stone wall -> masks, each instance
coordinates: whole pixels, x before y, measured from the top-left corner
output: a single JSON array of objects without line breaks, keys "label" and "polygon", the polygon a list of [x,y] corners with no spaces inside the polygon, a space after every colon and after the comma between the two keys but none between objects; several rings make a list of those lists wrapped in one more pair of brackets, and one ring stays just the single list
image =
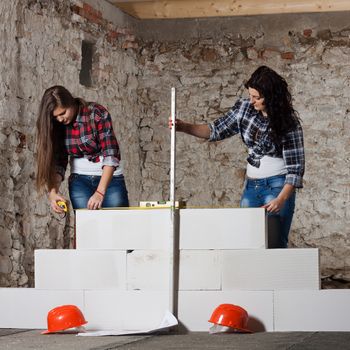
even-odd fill
[{"label": "stone wall", "polygon": [[[97,101],[107,107],[112,115],[115,131],[121,145],[122,156],[125,161],[125,170],[131,202],[137,200],[140,186],[138,117],[139,111],[137,104],[138,68],[134,50],[137,46],[130,24],[120,16],[120,25],[104,18],[102,11],[89,6],[88,2],[74,1],[21,0],[13,1],[7,0],[0,3],[2,39],[0,43],[2,54],[1,58],[0,113],[0,158],[1,162],[0,195],[0,286],[33,286],[33,250],[41,248],[65,248],[72,247],[73,231],[73,215],[63,219],[50,212],[46,196],[40,196],[35,189],[35,126],[38,108],[44,89],[57,84],[66,86],[72,93],[89,101]],[[84,86],[79,83],[82,55],[81,47],[83,39],[94,44],[93,70],[92,75],[93,82],[91,87]],[[61,188],[67,196],[67,187],[66,182]]]},{"label": "stone wall", "polygon": [[[169,196],[170,135],[166,124],[170,113],[170,87],[176,86],[178,117],[188,121],[203,123],[212,121],[227,110],[239,96],[245,96],[244,81],[260,64],[269,65],[286,78],[290,85],[295,105],[303,122],[306,152],[305,188],[299,192],[296,212],[291,234],[291,247],[319,247],[321,251],[321,269],[323,277],[350,280],[349,240],[350,158],[349,117],[350,109],[349,68],[350,38],[349,13],[241,17],[174,21],[135,21],[121,13],[105,1],[85,0],[5,0],[0,3],[1,50],[0,117],[0,286],[33,286],[33,250],[39,248],[72,248],[73,216],[62,219],[50,212],[46,198],[35,191],[35,124],[37,110],[43,91],[54,84],[63,84],[76,95],[102,103],[110,110],[125,161],[125,175],[132,205],[141,200],[166,200]],[[210,143],[181,134],[177,134],[177,198],[186,201],[188,206],[238,206],[244,178],[246,151],[238,137],[216,143]],[[82,55],[81,50],[82,40],[95,44],[91,88],[79,84]],[[67,194],[66,184],[62,189]]]}]

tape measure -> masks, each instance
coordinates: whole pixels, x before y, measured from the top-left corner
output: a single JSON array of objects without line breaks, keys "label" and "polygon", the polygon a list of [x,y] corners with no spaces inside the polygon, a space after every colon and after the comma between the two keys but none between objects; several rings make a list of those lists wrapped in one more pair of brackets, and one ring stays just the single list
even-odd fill
[{"label": "tape measure", "polygon": [[57,205],[66,213],[68,212],[68,208],[66,203],[63,201],[57,201]]}]

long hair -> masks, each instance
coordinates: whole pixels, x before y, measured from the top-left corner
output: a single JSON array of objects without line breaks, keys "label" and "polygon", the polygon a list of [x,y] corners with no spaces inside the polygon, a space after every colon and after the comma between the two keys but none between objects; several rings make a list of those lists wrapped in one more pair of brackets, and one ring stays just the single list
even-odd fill
[{"label": "long hair", "polygon": [[291,95],[288,89],[288,85],[285,79],[278,74],[273,70],[266,66],[260,66],[251,76],[249,80],[245,84],[245,88],[252,88],[258,91],[260,95],[264,100],[267,115],[268,115],[271,131],[271,136],[276,143],[280,143],[284,135],[288,132],[295,129],[300,123],[297,111],[293,108]]},{"label": "long hair", "polygon": [[53,86],[45,91],[40,104],[37,122],[36,124],[37,132],[36,140],[37,152],[37,171],[36,184],[39,191],[41,191],[45,188],[51,190],[55,185],[54,181],[56,172],[55,167],[55,159],[63,149],[65,132],[64,125],[55,120],[53,116],[53,111],[58,107],[66,108],[78,106],[84,101],[73,97],[71,93],[65,88],[62,86]]}]

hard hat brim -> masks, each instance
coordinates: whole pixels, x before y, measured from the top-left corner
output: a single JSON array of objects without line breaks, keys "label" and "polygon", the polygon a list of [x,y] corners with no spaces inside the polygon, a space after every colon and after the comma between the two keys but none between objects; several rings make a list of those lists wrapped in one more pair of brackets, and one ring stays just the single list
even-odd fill
[{"label": "hard hat brim", "polygon": [[[71,329],[69,328],[62,330],[49,331],[51,330],[46,330],[40,333],[43,335],[48,334],[59,333],[69,330],[67,329]],[[88,322],[87,321],[85,322],[78,326],[80,327],[86,325]],[[77,327],[72,327],[72,328],[76,328]]]},{"label": "hard hat brim", "polygon": [[238,334],[239,333],[254,333],[250,330],[241,328],[232,328],[231,326],[231,328],[236,330]]},{"label": "hard hat brim", "polygon": [[[237,333],[253,333],[253,331],[247,329],[234,327],[227,326],[225,326],[237,331]],[[222,324],[214,322],[210,320],[207,321],[214,324],[222,325]]]}]

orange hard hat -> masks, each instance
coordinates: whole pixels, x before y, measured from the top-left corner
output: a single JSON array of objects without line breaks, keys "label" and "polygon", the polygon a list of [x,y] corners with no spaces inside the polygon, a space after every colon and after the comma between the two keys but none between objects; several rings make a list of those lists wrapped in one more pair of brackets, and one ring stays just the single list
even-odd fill
[{"label": "orange hard hat", "polygon": [[53,333],[65,330],[71,328],[79,327],[87,323],[81,311],[77,306],[73,305],[62,305],[50,310],[47,316],[47,321],[48,329],[41,334],[46,334]]},{"label": "orange hard hat", "polygon": [[239,306],[231,304],[221,304],[214,310],[209,320],[209,322],[219,325],[228,327],[232,328],[237,331],[242,332],[246,332],[251,333],[251,331],[247,329],[248,320],[249,316],[246,310]]}]

